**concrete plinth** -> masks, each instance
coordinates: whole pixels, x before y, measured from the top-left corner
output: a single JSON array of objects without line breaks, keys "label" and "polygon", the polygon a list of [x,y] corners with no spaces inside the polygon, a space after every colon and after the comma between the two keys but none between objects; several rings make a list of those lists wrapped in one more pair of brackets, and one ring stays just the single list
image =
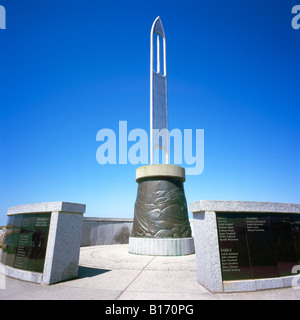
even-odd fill
[{"label": "concrete plinth", "polygon": [[177,238],[179,239],[163,238],[159,239],[153,238],[139,238],[129,237],[129,252],[135,254],[147,255],[160,256],[180,256],[192,254],[195,252],[194,245],[194,238]]}]

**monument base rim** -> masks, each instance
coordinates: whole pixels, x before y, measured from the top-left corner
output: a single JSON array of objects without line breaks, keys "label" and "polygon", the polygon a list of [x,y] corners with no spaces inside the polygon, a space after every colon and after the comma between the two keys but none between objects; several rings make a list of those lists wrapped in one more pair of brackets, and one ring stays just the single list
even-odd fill
[{"label": "monument base rim", "polygon": [[163,177],[175,178],[185,182],[185,169],[182,167],[176,165],[166,164],[153,164],[151,165],[147,165],[137,168],[136,173],[136,180],[137,182],[142,179],[148,178]]},{"label": "monument base rim", "polygon": [[182,256],[196,253],[195,252],[194,241],[194,237],[184,238],[157,238],[135,237],[129,237],[129,253],[140,255],[165,256]]}]

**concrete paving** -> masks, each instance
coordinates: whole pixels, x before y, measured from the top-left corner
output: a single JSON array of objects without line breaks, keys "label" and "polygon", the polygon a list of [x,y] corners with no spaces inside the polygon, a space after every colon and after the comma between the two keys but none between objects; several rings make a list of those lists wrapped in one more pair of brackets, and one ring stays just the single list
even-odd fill
[{"label": "concrete paving", "polygon": [[268,290],[256,292],[213,294],[200,285],[196,279],[196,264],[195,255],[176,257],[168,257],[135,255],[128,253],[128,245],[109,245],[105,246],[82,247],[80,251],[79,273],[78,278],[49,286],[21,281],[0,275],[0,300],[83,300],[246,300],[279,300],[300,300],[300,289],[288,288]]}]

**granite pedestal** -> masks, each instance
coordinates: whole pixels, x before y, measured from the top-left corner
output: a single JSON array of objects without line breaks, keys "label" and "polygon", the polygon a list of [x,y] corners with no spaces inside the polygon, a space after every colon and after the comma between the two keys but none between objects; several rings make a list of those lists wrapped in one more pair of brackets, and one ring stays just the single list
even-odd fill
[{"label": "granite pedestal", "polygon": [[4,243],[0,266],[0,272],[8,276],[31,282],[42,283],[47,285],[63,281],[77,276],[82,227],[83,214],[86,206],[81,204],[62,202],[48,202],[33,204],[16,206],[8,209],[8,220],[7,231]]},{"label": "granite pedestal", "polygon": [[193,223],[194,231],[198,282],[212,292],[229,292],[250,291],[295,286],[299,284],[299,276],[296,272],[300,270],[300,204],[240,201],[208,201],[202,200],[191,204],[190,208],[193,213],[194,219]]}]

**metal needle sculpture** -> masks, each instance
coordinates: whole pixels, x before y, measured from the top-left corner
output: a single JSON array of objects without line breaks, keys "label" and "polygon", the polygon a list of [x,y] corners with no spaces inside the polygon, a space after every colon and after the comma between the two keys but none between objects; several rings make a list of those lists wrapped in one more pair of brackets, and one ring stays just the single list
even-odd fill
[{"label": "metal needle sculpture", "polygon": [[[169,163],[169,151],[168,126],[167,88],[167,74],[166,51],[166,39],[164,29],[160,17],[157,17],[152,26],[150,38],[150,164],[153,164],[154,160],[154,152],[158,147],[164,152],[166,165]],[[157,44],[156,48],[157,52],[156,58],[157,66],[156,72],[154,69],[154,35],[156,35]],[[163,46],[163,74],[161,71],[161,59],[160,38],[162,38]],[[157,134],[159,129],[161,133],[161,140]]]},{"label": "metal needle sculpture", "polygon": [[[169,145],[168,122],[167,97],[167,79],[166,56],[166,38],[162,23],[158,16],[152,26],[151,32],[150,71],[150,165],[138,168],[137,172],[138,192],[135,207],[134,220],[132,233],[131,237],[166,238],[186,238],[191,237],[191,230],[188,216],[186,200],[184,192],[183,183],[185,180],[185,173],[183,168],[169,164]],[[154,152],[157,148],[161,148],[164,153],[166,164],[153,164],[154,156]],[[154,70],[154,36],[157,36],[157,71]],[[161,71],[161,59],[160,38],[162,38],[163,46],[163,74]],[[160,137],[156,134],[159,132]]]}]

